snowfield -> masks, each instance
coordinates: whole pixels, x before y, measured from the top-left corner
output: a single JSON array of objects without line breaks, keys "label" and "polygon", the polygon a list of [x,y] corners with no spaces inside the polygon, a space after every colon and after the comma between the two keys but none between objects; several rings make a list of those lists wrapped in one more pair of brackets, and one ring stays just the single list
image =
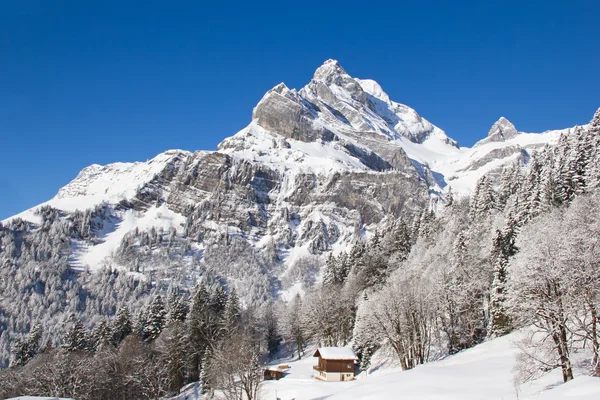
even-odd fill
[{"label": "snowfield", "polygon": [[490,341],[439,361],[429,363],[408,371],[385,367],[385,362],[375,362],[369,374],[362,373],[353,382],[322,382],[312,378],[312,366],[316,364],[316,358],[310,357],[311,351],[306,352],[306,357],[299,361],[283,361],[291,366],[290,373],[279,381],[265,381],[263,388],[263,399],[300,400],[338,400],[346,399],[369,400],[397,399],[408,400],[512,400],[557,400],[562,399],[595,400],[600,398],[600,379],[582,375],[578,375],[573,381],[563,385],[560,370],[555,370],[538,380],[519,386],[514,384],[514,374],[515,356],[519,351],[513,343],[520,336],[518,332]]}]

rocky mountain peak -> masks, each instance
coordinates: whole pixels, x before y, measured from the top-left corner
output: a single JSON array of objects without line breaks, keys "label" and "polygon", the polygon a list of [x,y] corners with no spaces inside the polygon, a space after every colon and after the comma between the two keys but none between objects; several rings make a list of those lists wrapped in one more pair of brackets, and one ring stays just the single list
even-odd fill
[{"label": "rocky mountain peak", "polygon": [[343,69],[337,60],[328,59],[315,71],[314,75],[313,80],[330,80],[338,76],[343,75],[347,75],[346,71]]},{"label": "rocky mountain peak", "polygon": [[488,133],[487,138],[496,137],[500,140],[504,140],[509,139],[518,135],[518,131],[515,127],[509,120],[502,116],[494,124]]}]

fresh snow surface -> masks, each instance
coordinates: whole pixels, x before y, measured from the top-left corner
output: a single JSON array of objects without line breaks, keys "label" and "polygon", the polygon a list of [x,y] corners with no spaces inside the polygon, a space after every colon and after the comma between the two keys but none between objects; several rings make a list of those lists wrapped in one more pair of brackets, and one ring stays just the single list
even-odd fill
[{"label": "fresh snow surface", "polygon": [[324,382],[314,379],[312,366],[317,364],[317,358],[309,356],[315,352],[307,351],[303,360],[297,361],[280,360],[290,366],[289,374],[278,381],[268,381],[263,384],[263,399],[300,400],[340,400],[344,399],[371,400],[399,399],[406,400],[551,400],[565,399],[596,400],[600,397],[600,379],[586,376],[578,376],[571,382],[563,385],[560,370],[555,370],[538,380],[517,387],[514,383],[515,356],[519,351],[513,343],[520,336],[519,332],[490,341],[439,361],[429,363],[408,371],[403,371],[399,368],[390,368],[375,361],[370,373],[359,375],[356,380],[349,382]]},{"label": "fresh snow surface", "polygon": [[352,349],[347,347],[319,347],[317,350],[323,359],[332,360],[346,360],[357,359],[356,355]]},{"label": "fresh snow surface", "polygon": [[103,166],[95,164],[83,169],[76,178],[58,192],[56,199],[85,197],[90,199],[99,198],[107,202],[115,202],[134,196],[138,188],[153,179],[155,175],[162,171],[168,162],[181,154],[189,155],[191,153],[180,150],[171,150],[160,154],[146,162],[124,163],[116,163]]},{"label": "fresh snow surface", "polygon": [[5,223],[17,217],[38,224],[41,220],[35,213],[40,207],[48,205],[54,208],[68,212],[81,211],[91,209],[103,203],[116,204],[123,200],[130,200],[135,196],[140,187],[149,182],[159,173],[175,158],[181,155],[186,156],[192,153],[182,150],[168,150],[145,162],[123,163],[115,163],[102,166],[95,164],[85,168],[68,184],[59,190],[56,196],[48,201],[2,221]]},{"label": "fresh snow surface", "polygon": [[102,267],[104,259],[113,253],[119,246],[124,236],[129,232],[139,228],[140,231],[145,231],[155,227],[157,230],[161,228],[166,232],[171,228],[175,228],[181,235],[185,221],[185,217],[170,210],[164,204],[158,207],[153,206],[144,213],[131,209],[124,212],[119,220],[111,223],[106,222],[103,230],[97,234],[103,242],[91,246],[81,242],[76,242],[74,255],[70,263],[72,267],[84,269],[88,267],[92,270]]},{"label": "fresh snow surface", "polygon": [[507,165],[507,161],[516,161],[519,156],[518,151],[506,158],[497,158],[478,168],[470,169],[472,164],[494,151],[512,147],[530,150],[542,147],[546,144],[555,145],[562,133],[566,133],[571,129],[564,129],[544,132],[540,134],[522,132],[510,139],[498,142],[488,142],[472,147],[462,147],[458,148],[452,147],[435,137],[430,137],[421,144],[415,143],[403,138],[398,141],[411,160],[428,166],[432,172],[440,174],[443,178],[444,186],[439,189],[452,188],[453,192],[462,195],[467,195],[471,193],[478,179],[491,170]]},{"label": "fresh snow surface", "polygon": [[282,138],[266,130],[253,121],[251,124],[226,141],[232,143],[243,142],[244,149],[223,147],[219,151],[235,158],[247,160],[265,165],[281,173],[290,174],[311,172],[318,174],[329,174],[336,171],[349,170],[369,170],[366,166],[356,158],[344,151],[338,143],[305,142],[292,139],[285,139],[285,145]]}]

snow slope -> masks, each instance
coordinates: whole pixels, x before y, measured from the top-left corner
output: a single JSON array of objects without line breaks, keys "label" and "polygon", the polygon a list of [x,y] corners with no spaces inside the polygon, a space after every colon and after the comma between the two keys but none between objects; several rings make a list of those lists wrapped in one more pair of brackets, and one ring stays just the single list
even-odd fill
[{"label": "snow slope", "polygon": [[375,366],[369,375],[361,374],[353,382],[322,382],[312,378],[312,367],[316,362],[316,358],[308,357],[299,361],[285,362],[291,366],[290,374],[279,381],[269,381],[264,384],[264,398],[268,399],[277,397],[283,400],[315,400],[319,399],[336,400],[340,399],[375,400],[395,399],[410,400],[485,400],[508,400],[512,399],[529,400],[546,400],[569,399],[589,400],[600,398],[600,379],[586,376],[578,376],[571,382],[563,385],[560,371],[556,370],[538,380],[518,387],[514,385],[513,370],[518,349],[512,343],[520,333],[513,334],[493,340],[439,361],[429,363],[408,371],[395,368],[379,368]]},{"label": "snow slope", "polygon": [[90,268],[92,270],[102,267],[105,259],[116,251],[125,235],[136,228],[142,231],[147,231],[152,228],[161,229],[168,232],[172,227],[181,235],[185,221],[184,217],[168,209],[164,203],[163,205],[150,207],[147,211],[141,212],[131,209],[119,213],[120,218],[118,220],[105,223],[104,229],[97,234],[101,242],[99,244],[89,245],[82,242],[75,242],[73,252],[70,259],[70,265],[78,269]]}]

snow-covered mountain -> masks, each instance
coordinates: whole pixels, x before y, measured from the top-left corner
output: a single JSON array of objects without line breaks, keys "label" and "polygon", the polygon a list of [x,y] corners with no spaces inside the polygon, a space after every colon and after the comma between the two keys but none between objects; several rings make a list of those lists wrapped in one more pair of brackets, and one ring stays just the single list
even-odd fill
[{"label": "snow-covered mountain", "polygon": [[[387,221],[415,213],[433,199],[442,199],[448,187],[458,194],[469,194],[482,174],[501,170],[503,166],[515,162],[526,164],[532,151],[546,144],[554,144],[563,130],[538,134],[520,133],[506,118],[500,118],[492,127],[487,137],[471,148],[463,147],[408,106],[392,101],[376,81],[352,78],[335,60],[329,60],[317,69],[311,81],[300,90],[289,89],[283,82],[267,92],[253,110],[250,125],[220,143],[216,151],[167,151],[146,162],[93,165],[84,169],[50,201],[15,216],[37,224],[41,223],[40,206],[47,205],[66,213],[88,210],[87,222],[92,221],[90,237],[75,239],[68,259],[72,267],[95,269],[107,265],[137,271],[139,256],[126,256],[124,248],[131,249],[132,233],[157,229],[185,242],[186,251],[181,254],[178,263],[191,268],[200,261],[225,283],[245,288],[247,301],[280,290],[297,288],[300,280],[313,279],[317,272],[305,266],[324,252],[346,248],[360,235],[368,235]],[[232,240],[241,242],[255,253],[254,270],[243,272],[207,266],[208,249],[223,240],[230,246]],[[256,274],[263,276],[258,290],[241,284]],[[146,253],[146,269],[168,264]]]}]

